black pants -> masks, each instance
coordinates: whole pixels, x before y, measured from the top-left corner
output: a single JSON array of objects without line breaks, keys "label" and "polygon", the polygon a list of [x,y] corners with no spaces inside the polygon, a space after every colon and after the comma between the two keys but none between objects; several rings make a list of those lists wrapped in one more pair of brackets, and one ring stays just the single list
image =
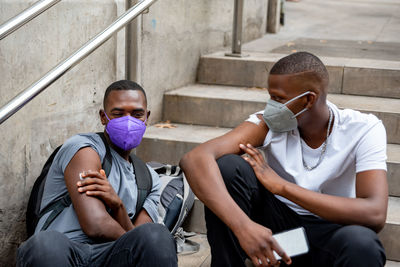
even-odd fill
[{"label": "black pants", "polygon": [[[270,229],[275,233],[301,226],[305,227],[310,249],[308,254],[292,258],[292,266],[314,266],[318,267],[339,266],[370,267],[384,266],[386,259],[384,250],[375,232],[368,228],[356,225],[349,225],[345,226],[329,222],[314,216],[300,216],[280,201],[271,193],[263,187],[256,177],[250,165],[238,155],[225,155],[217,161],[226,186],[231,196],[244,212],[254,221]],[[244,262],[247,256],[240,246],[239,242],[229,228],[206,207],[205,214],[208,240],[211,246],[212,262],[212,267],[221,266],[244,266]],[[280,266],[286,266],[283,262]]]},{"label": "black pants", "polygon": [[23,267],[25,266],[52,267],[75,266],[151,266],[170,267],[177,266],[176,246],[174,240],[168,230],[160,224],[149,223],[140,226],[128,232],[115,241],[99,244],[89,244],[74,242],[67,238],[64,234],[54,231],[44,231],[34,235],[18,249],[17,262],[17,266]]}]

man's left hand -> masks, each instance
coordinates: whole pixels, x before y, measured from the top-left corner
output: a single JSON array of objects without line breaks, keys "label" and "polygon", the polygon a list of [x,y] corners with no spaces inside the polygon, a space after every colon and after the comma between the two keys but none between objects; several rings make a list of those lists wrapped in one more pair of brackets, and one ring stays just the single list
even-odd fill
[{"label": "man's left hand", "polygon": [[238,146],[248,155],[243,157],[252,167],[258,179],[263,185],[267,189],[272,193],[280,195],[282,191],[283,187],[287,182],[278,175],[266,162],[261,152],[250,144],[245,145],[241,144]]}]

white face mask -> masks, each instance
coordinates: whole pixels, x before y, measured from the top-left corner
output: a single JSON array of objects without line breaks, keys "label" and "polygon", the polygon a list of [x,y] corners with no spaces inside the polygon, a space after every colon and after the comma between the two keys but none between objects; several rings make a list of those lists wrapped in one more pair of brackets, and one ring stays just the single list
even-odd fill
[{"label": "white face mask", "polygon": [[265,122],[271,131],[276,132],[285,132],[290,131],[297,128],[298,125],[296,117],[307,110],[307,108],[305,108],[297,114],[293,114],[293,112],[286,106],[295,100],[300,98],[312,92],[308,91],[295,97],[288,101],[284,104],[278,102],[271,99],[268,100],[264,111],[263,118]]}]

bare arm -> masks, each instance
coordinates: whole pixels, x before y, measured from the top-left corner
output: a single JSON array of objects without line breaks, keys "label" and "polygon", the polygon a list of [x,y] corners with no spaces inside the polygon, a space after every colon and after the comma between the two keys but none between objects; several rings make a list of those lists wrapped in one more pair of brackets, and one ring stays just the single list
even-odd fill
[{"label": "bare arm", "polygon": [[153,222],[150,216],[145,209],[141,209],[138,215],[135,220],[134,224],[136,227],[146,223],[151,223]]},{"label": "bare arm", "polygon": [[[96,186],[97,183],[89,183],[95,179],[101,179],[101,172],[93,171],[88,171],[87,177],[93,177],[80,182],[79,174],[85,170],[101,170],[101,164],[100,159],[96,151],[89,147],[78,150],[65,169],[64,176],[68,190],[82,229],[88,236],[95,239],[110,240],[115,240],[125,233],[129,228],[133,228],[122,202],[119,198],[115,201],[113,208],[114,218],[109,215],[104,204],[100,198],[89,192],[97,192],[92,188],[86,186]],[[85,188],[85,190],[78,191],[78,188]],[[82,184],[79,187],[78,183]],[[105,175],[103,170],[104,178]]]},{"label": "bare arm", "polygon": [[385,223],[388,203],[388,189],[386,175],[386,171],[382,170],[371,170],[357,173],[356,178],[356,198],[339,197],[315,192],[303,188],[295,184],[288,182],[276,174],[268,165],[263,158],[260,152],[250,145],[245,146],[241,144],[241,148],[251,156],[246,159],[254,169],[257,177],[264,186],[270,191],[275,194],[280,195],[286,198],[319,216],[330,221],[342,224],[354,224],[366,226],[378,232],[382,229]]},{"label": "bare arm", "polygon": [[233,231],[238,238],[241,245],[256,266],[259,266],[258,259],[266,263],[267,256],[272,263],[276,262],[274,257],[271,254],[271,247],[279,253],[288,264],[290,260],[277,245],[271,235],[270,230],[255,223],[244,213],[231,197],[226,188],[217,164],[216,159],[227,154],[239,154],[241,151],[239,147],[240,142],[250,143],[256,146],[262,145],[268,130],[264,122],[258,125],[248,122],[244,122],[236,128],[223,136],[216,138],[198,146],[184,156],[180,162],[180,166],[184,171],[190,185],[197,197]]},{"label": "bare arm", "polygon": [[180,162],[180,165],[184,172],[194,192],[199,199],[216,214],[232,229],[241,228],[241,224],[249,220],[248,218],[230,196],[226,188],[217,164],[216,160],[222,156],[228,154],[240,154],[239,144],[243,142],[248,142],[256,146],[261,145],[266,135],[266,128],[246,121],[233,130],[222,136],[218,137],[198,146],[184,156]]},{"label": "bare arm", "polygon": [[287,184],[279,194],[296,203],[317,215],[330,221],[342,224],[354,224],[366,226],[377,232],[381,230],[385,224],[388,201],[388,194],[386,178],[386,171],[382,170],[372,170],[362,172],[357,174],[356,187],[356,198],[339,197],[330,195],[313,192],[300,187],[294,184]]}]

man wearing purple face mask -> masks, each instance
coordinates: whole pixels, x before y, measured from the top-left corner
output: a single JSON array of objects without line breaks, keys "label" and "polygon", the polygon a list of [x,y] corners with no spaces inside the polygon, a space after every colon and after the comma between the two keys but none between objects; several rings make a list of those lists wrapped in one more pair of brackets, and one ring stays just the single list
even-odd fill
[{"label": "man wearing purple face mask", "polygon": [[99,113],[101,122],[105,127],[104,134],[111,152],[112,166],[107,178],[101,165],[106,154],[106,147],[100,136],[95,133],[79,134],[67,140],[56,155],[48,173],[41,205],[43,207],[52,202],[68,191],[72,204],[61,212],[45,231],[40,231],[48,215],[44,215],[39,221],[34,235],[18,248],[17,266],[161,266],[177,266],[176,248],[175,243],[168,230],[162,225],[153,223],[157,218],[157,207],[160,196],[160,186],[158,175],[148,167],[152,177],[152,188],[141,209],[136,211],[138,192],[134,168],[129,156],[132,149],[138,146],[142,139],[150,112],[147,108],[146,94],[142,87],[134,82],[123,80],[111,84],[106,90],[103,103],[104,107]]}]

